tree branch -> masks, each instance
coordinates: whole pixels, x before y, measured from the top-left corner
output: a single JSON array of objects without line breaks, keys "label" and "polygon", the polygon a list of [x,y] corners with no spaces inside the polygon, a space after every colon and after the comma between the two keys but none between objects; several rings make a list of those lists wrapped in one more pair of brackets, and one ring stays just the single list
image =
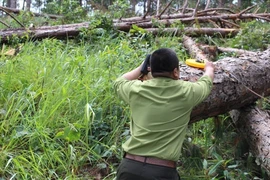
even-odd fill
[{"label": "tree branch", "polygon": [[171,0],[166,6],[163,10],[157,17],[160,18],[162,14],[166,11],[171,4],[173,0]]},{"label": "tree branch", "polygon": [[21,27],[26,27],[24,25],[11,14],[4,8],[2,7],[0,7],[0,11],[1,10],[7,14],[11,17],[19,24],[20,24]]},{"label": "tree branch", "polygon": [[239,13],[237,14],[240,16],[244,13],[253,8],[258,5],[254,5],[252,6],[247,8]]}]

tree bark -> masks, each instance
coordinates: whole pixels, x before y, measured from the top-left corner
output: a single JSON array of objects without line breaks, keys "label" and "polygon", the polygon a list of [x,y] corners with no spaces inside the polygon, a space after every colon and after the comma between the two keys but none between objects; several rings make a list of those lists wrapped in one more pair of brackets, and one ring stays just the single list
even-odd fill
[{"label": "tree bark", "polygon": [[152,33],[154,35],[160,35],[171,34],[175,36],[182,36],[183,34],[194,37],[203,35],[214,36],[219,36],[224,37],[228,36],[233,37],[240,31],[238,29],[234,29],[218,28],[193,28],[189,27],[187,28],[182,29],[176,28],[166,28],[161,30],[157,28],[146,28],[145,30]]},{"label": "tree bark", "polygon": [[225,5],[225,0],[218,0],[218,6],[219,8],[223,8]]},{"label": "tree bark", "polygon": [[10,3],[11,1],[10,6],[10,8],[16,8],[17,6],[17,0],[11,0]]},{"label": "tree bark", "polygon": [[183,44],[184,46],[188,51],[190,55],[191,56],[197,60],[203,62],[206,60],[210,61],[209,60],[208,54],[205,54],[191,38],[185,35],[183,37]]},{"label": "tree bark", "polygon": [[137,3],[136,0],[132,0],[130,1],[131,5],[132,12],[136,13],[135,8]]},{"label": "tree bark", "polygon": [[[263,52],[251,52],[249,51],[238,58],[225,58],[216,62],[215,65],[216,67],[214,84],[213,91],[208,100],[203,103],[205,107],[203,108],[195,108],[193,113],[191,122],[201,119],[209,117],[219,115],[214,111],[221,111],[225,110],[224,113],[236,108],[238,108],[250,104],[263,97],[261,94],[268,96],[270,93],[270,88],[267,87],[270,86],[270,72],[265,72],[270,70],[270,48]],[[200,60],[209,60],[208,54],[203,51],[197,43],[187,36],[183,36],[183,44],[189,53],[191,57]],[[193,81],[199,79],[196,75],[204,72],[194,68],[190,71],[193,76],[192,78],[189,73],[185,74],[191,69],[184,69],[184,71],[181,71],[184,78]],[[263,87],[265,82],[266,87]],[[254,75],[257,77],[253,79]],[[207,113],[212,114],[208,116]],[[181,72],[180,75],[181,78]]]},{"label": "tree bark", "polygon": [[6,6],[10,8],[16,8],[17,0],[7,0],[7,2]]},{"label": "tree bark", "polygon": [[146,7],[147,5],[145,13],[148,12],[148,13],[151,12],[151,0],[147,0],[147,2]]},{"label": "tree bark", "polygon": [[0,31],[0,38],[1,36],[0,43],[4,43],[8,42],[8,39],[12,38],[12,36],[16,35],[16,37],[27,37],[33,39],[41,39],[50,37],[53,38],[60,38],[58,39],[70,37],[71,38],[76,36],[81,32],[81,28],[87,28],[89,27],[89,23],[79,23],[77,24],[66,25],[50,26],[44,26],[36,28],[28,28],[8,29]]},{"label": "tree bark", "polygon": [[157,0],[156,14],[157,17],[159,15],[160,1],[161,0]]},{"label": "tree bark", "polygon": [[30,11],[32,0],[26,0],[26,10],[29,11]]},{"label": "tree bark", "polygon": [[[9,4],[11,4],[11,0],[7,0],[6,2],[6,6],[8,7],[12,6]],[[4,1],[3,4],[4,6]]]},{"label": "tree bark", "polygon": [[[226,113],[230,111],[253,103],[264,96],[266,97],[270,95],[270,49],[266,49],[268,50],[262,52],[258,52],[254,55],[246,54],[236,58],[226,57],[228,58],[221,59],[214,63],[216,68],[215,73],[215,78],[213,84],[213,88],[208,98],[199,105],[193,109],[190,123],[196,122],[200,120]],[[198,69],[189,67],[183,63],[180,67],[180,78],[185,80],[192,81],[196,81],[203,74],[203,70]]]},{"label": "tree bark", "polygon": [[250,106],[248,107],[244,107],[237,110],[234,110],[230,112],[230,114],[237,128],[237,129],[240,133],[247,141],[249,145],[252,155],[256,157],[256,163],[266,170],[267,174],[270,175],[270,137],[269,139],[270,135],[269,133],[270,129],[270,111],[264,110],[262,110],[257,107]]},{"label": "tree bark", "polygon": [[[222,8],[212,8],[210,9],[203,10],[201,11],[197,11],[197,17],[202,16],[210,16],[215,15],[215,16],[224,14],[222,13],[223,14],[216,13],[220,11],[223,12],[223,11],[228,12],[231,14],[236,14],[230,10],[232,9]],[[145,21],[151,21],[156,16],[146,16],[144,17],[138,16],[136,17],[125,18],[117,19],[113,20],[113,22],[117,23],[124,22],[135,23]],[[178,14],[173,14],[167,15],[165,14],[159,17],[159,19],[180,19],[185,18],[192,17],[193,13],[176,13]],[[181,10],[185,10],[184,8]],[[190,11],[191,11],[191,9],[189,9]],[[193,10],[192,8],[192,12]]]},{"label": "tree bark", "polygon": [[242,0],[238,0],[237,3],[238,8],[241,8],[242,6]]},{"label": "tree bark", "polygon": [[218,47],[218,50],[222,52],[229,52],[234,53],[239,56],[239,55],[243,54],[247,54],[256,55],[256,52],[244,50],[242,49],[231,48],[223,47]]}]

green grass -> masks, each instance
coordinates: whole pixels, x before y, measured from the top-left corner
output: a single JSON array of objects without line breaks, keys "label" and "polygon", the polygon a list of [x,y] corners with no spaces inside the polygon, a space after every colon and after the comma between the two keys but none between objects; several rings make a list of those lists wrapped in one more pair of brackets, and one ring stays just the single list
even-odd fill
[{"label": "green grass", "polygon": [[[35,178],[50,179],[75,179],[81,177],[81,169],[99,166],[109,168],[113,173],[115,166],[112,165],[121,158],[121,142],[127,137],[123,133],[127,127],[129,114],[129,108],[115,96],[112,87],[112,82],[121,74],[140,64],[144,60],[145,54],[151,52],[153,47],[148,47],[143,39],[133,39],[142,43],[139,47],[128,39],[119,40],[111,39],[106,41],[104,37],[103,42],[94,44],[83,42],[79,44],[52,39],[48,39],[38,42],[29,42],[23,45],[21,52],[15,57],[1,56],[0,77],[0,116],[0,133],[1,137],[0,142],[0,177],[4,178],[29,179]],[[172,43],[168,41],[164,43]]]}]

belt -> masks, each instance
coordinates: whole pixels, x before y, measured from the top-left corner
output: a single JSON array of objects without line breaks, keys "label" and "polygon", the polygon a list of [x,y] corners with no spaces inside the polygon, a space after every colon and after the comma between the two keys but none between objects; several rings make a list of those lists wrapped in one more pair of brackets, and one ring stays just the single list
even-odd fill
[{"label": "belt", "polygon": [[145,157],[131,154],[127,153],[126,153],[124,157],[128,159],[134,160],[137,161],[146,163],[151,164],[163,166],[174,168],[176,168],[176,162],[174,161],[161,159],[153,157]]}]

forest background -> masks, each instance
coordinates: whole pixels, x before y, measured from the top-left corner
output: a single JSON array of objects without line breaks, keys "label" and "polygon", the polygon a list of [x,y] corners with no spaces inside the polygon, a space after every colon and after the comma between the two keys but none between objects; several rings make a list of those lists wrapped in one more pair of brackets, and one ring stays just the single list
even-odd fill
[{"label": "forest background", "polygon": [[[146,55],[161,47],[168,47],[174,49],[182,63],[190,57],[182,42],[182,36],[176,36],[169,34],[162,36],[155,36],[136,27],[128,32],[122,32],[112,27],[112,21],[119,18],[141,16],[146,13],[153,16],[166,7],[169,1],[163,0],[128,1],[120,0],[81,0],[77,1],[53,0],[25,0],[20,2],[15,0],[3,0],[0,4],[4,7],[23,10],[19,14],[7,13],[1,10],[1,30],[12,28],[31,27],[49,26],[85,22],[89,22],[89,28],[81,30],[80,34],[74,38],[57,39],[49,38],[38,40],[27,37],[20,38],[15,35],[6,43],[1,43],[0,78],[0,179],[111,179],[115,177],[116,169],[123,155],[121,145],[129,136],[129,107],[117,98],[112,88],[112,83],[118,76],[140,64],[144,59]],[[178,169],[182,179],[268,179],[267,173],[259,165],[244,139],[238,132],[228,113],[217,117],[205,119],[189,125],[181,158],[178,165]],[[234,37],[211,37],[203,34],[195,40],[204,44],[236,48],[252,51],[262,51],[270,46],[270,23],[262,20],[246,21],[241,22],[241,31]],[[236,13],[250,6],[257,5],[257,12],[270,12],[270,0],[211,0],[208,8],[228,8]],[[176,12],[183,7],[184,1],[171,1],[171,6],[165,14]],[[198,10],[204,9],[208,1],[195,1],[189,0],[188,8],[194,8],[198,3]],[[235,53],[221,53],[216,57],[216,61],[224,57],[235,57]],[[266,101],[260,105],[264,109],[270,109],[270,105]],[[183,28],[184,24],[178,23],[171,26]],[[7,52],[14,49],[18,50],[10,56]],[[39,13],[44,16],[36,16],[30,11]],[[58,15],[53,19],[48,15]]]}]

